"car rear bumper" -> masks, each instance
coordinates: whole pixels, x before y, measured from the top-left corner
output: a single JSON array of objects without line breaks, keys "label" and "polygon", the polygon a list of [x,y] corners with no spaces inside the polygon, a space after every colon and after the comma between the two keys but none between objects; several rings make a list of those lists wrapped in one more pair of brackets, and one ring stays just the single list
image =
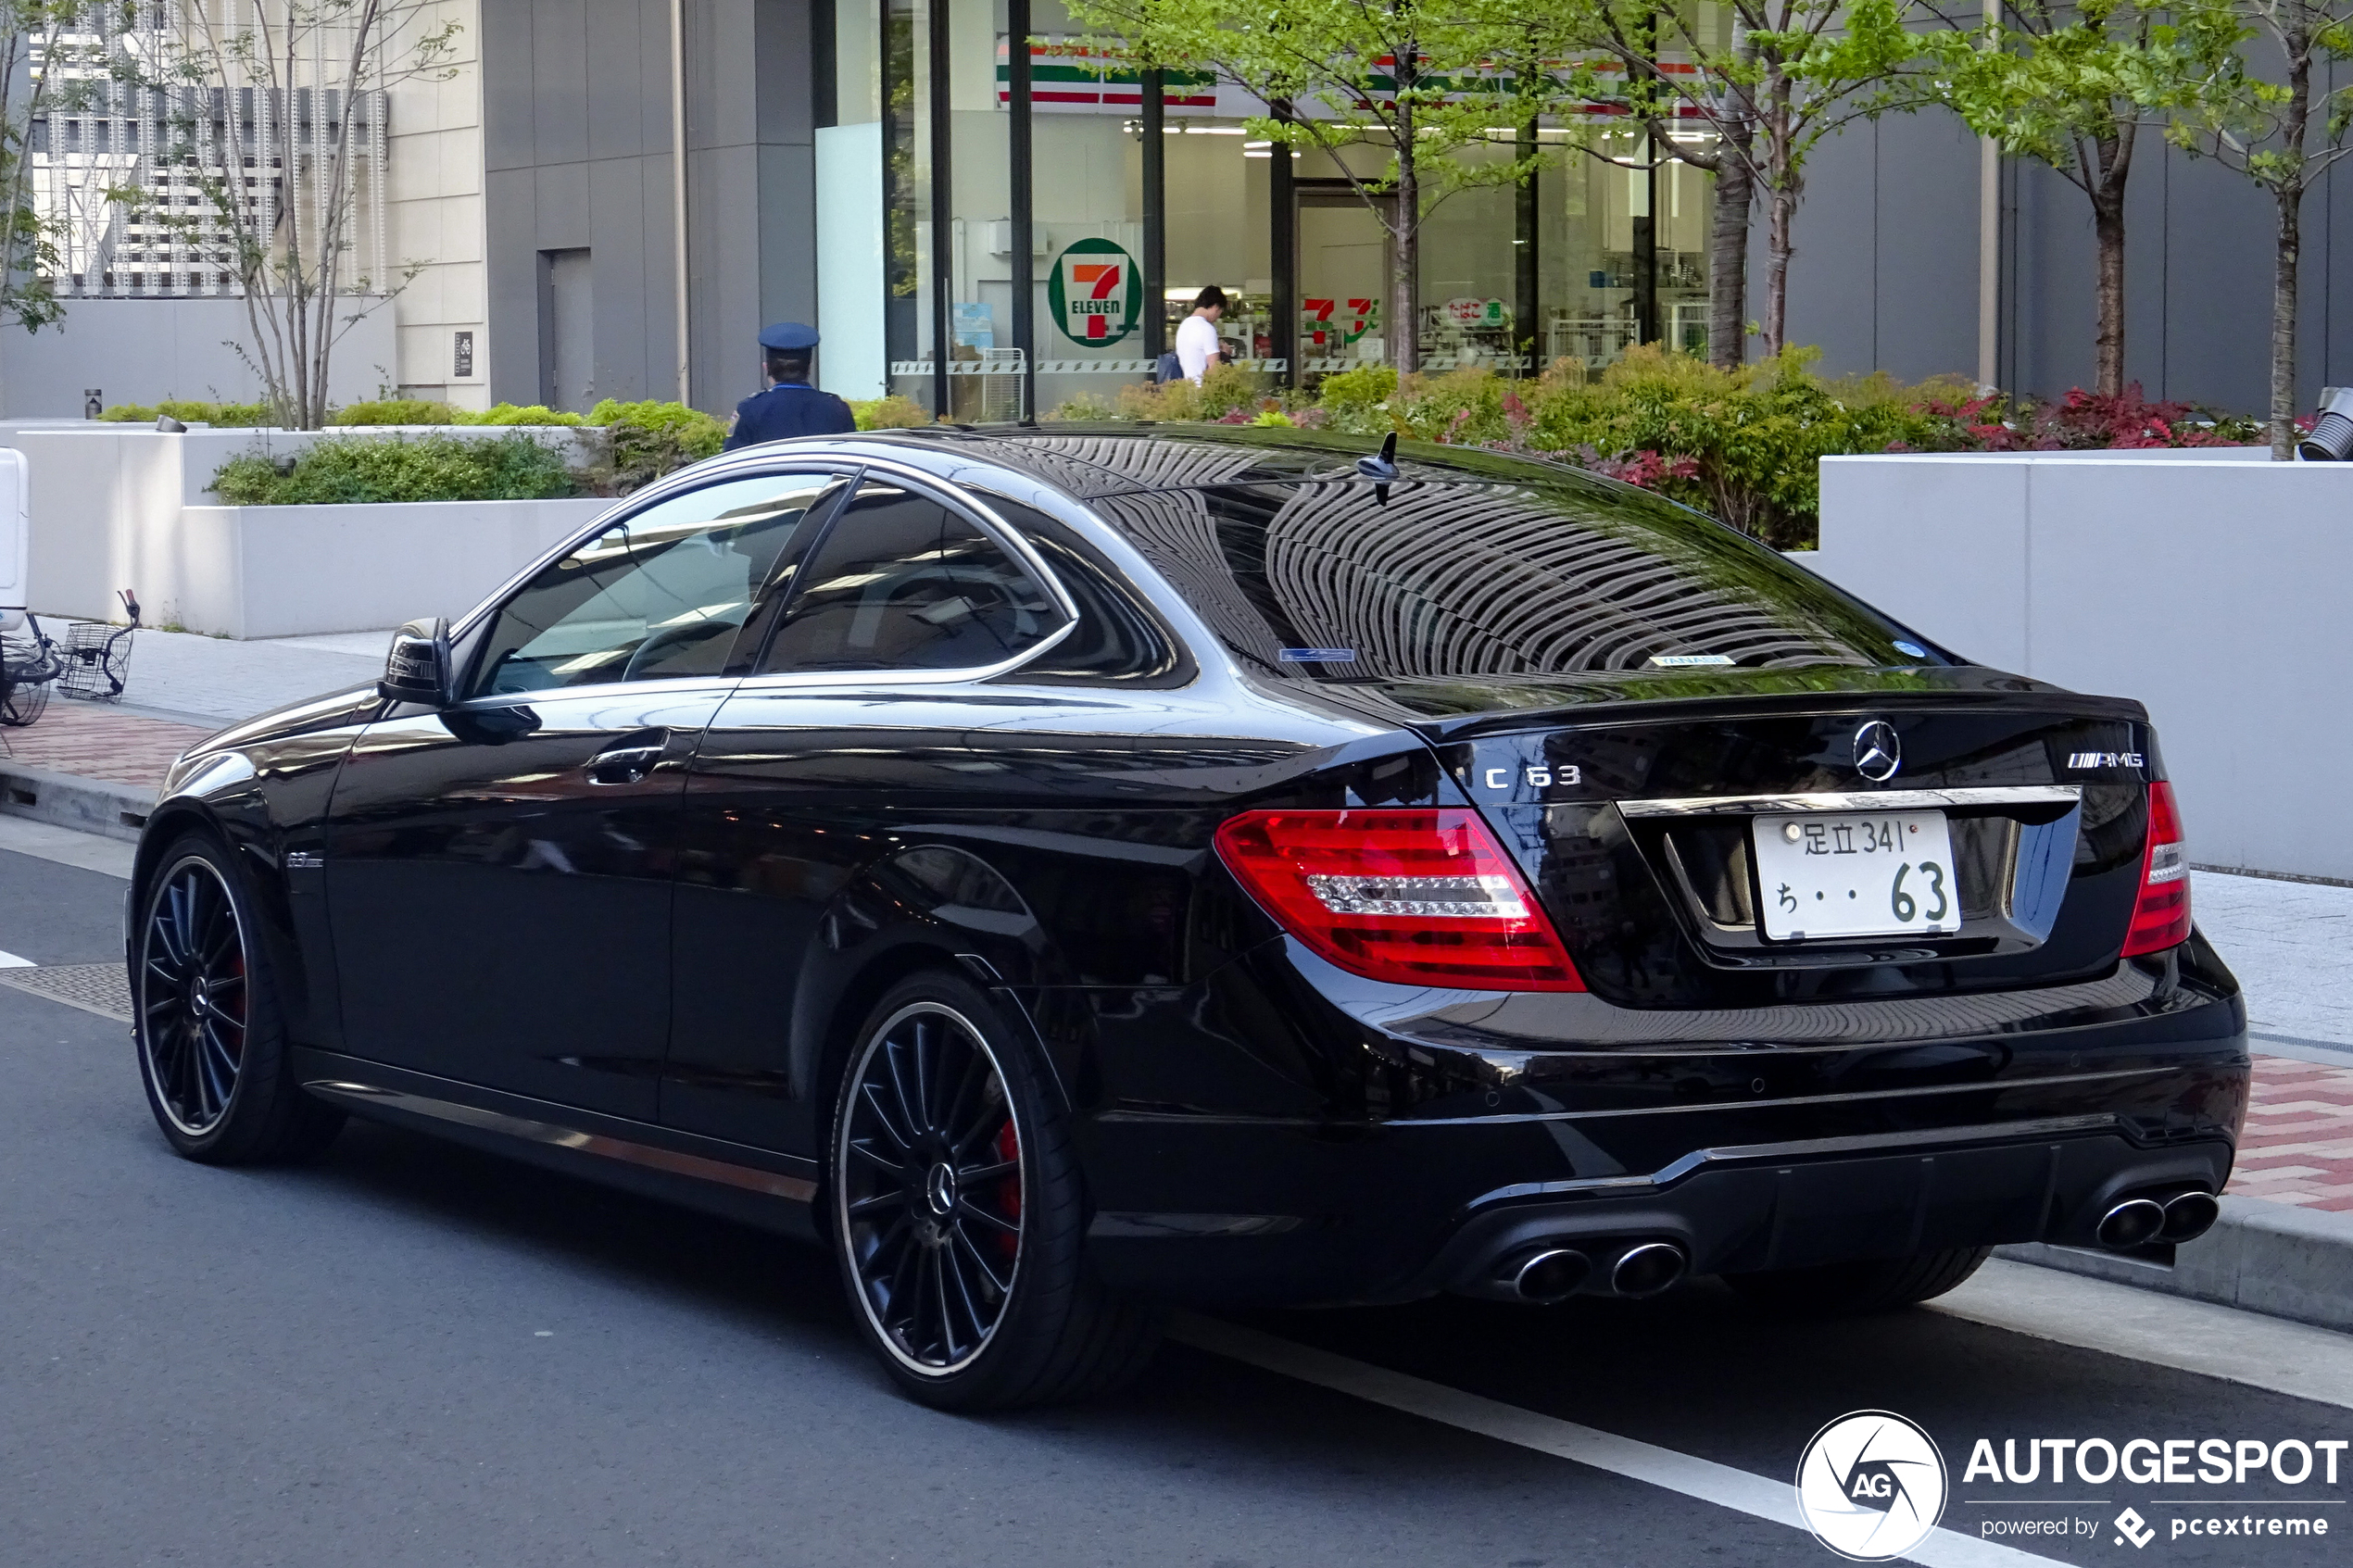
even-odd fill
[{"label": "car rear bumper", "polygon": [[[2233,986],[2153,1006],[1933,1040],[1593,1049],[1563,1042],[1531,1052],[1394,1030],[1355,1035],[1344,1059],[1370,1063],[1356,1085],[1323,1068],[1316,1087],[1328,1106],[1346,1093],[1369,1111],[1385,1083],[1390,1115],[1222,1113],[1203,1094],[1083,1110],[1078,1136],[1096,1205],[1088,1246],[1107,1281],[1194,1301],[1300,1303],[1395,1301],[1451,1289],[1493,1294],[1499,1267],[1541,1245],[1574,1245],[1597,1254],[1642,1240],[1671,1241],[1698,1273],[1763,1271],[2032,1240],[2089,1246],[2101,1216],[2124,1197],[2224,1185],[2249,1092],[2244,1012]],[[1151,1062],[1169,1087],[1176,1063],[1217,1048],[1198,1033],[1189,1047],[1156,1030]],[[1263,1083],[1284,1060],[1263,1039],[1249,1055]],[[1291,1076],[1304,1075],[1311,1060],[1294,1048]],[[1186,1016],[1216,1020],[1196,1000]]]}]

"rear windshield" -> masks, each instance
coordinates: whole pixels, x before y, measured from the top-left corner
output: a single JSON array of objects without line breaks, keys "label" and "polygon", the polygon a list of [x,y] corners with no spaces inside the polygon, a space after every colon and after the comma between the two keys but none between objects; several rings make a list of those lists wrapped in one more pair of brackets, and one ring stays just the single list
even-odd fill
[{"label": "rear windshield", "polygon": [[1827,665],[1877,667],[1948,663],[1937,651],[1767,548],[1667,502],[1564,478],[1504,483],[1404,482],[1387,486],[1386,500],[1365,481],[1232,485],[1100,497],[1089,504],[1126,534],[1239,656],[1271,671],[1334,681]]}]

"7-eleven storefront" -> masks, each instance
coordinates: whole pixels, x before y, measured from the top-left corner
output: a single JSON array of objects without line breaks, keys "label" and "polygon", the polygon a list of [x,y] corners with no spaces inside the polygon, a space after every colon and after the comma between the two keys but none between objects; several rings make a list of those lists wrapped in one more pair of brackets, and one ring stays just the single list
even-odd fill
[{"label": "7-eleven storefront", "polygon": [[[1327,154],[1290,152],[1248,134],[1244,122],[1261,106],[1229,83],[1168,71],[1151,94],[1134,74],[1090,54],[1056,0],[837,0],[832,17],[830,104],[821,92],[816,138],[821,375],[830,389],[856,397],[894,391],[967,420],[1046,412],[1084,394],[1106,400],[1148,373],[1201,287],[1217,283],[1234,302],[1220,327],[1236,359],[1297,383],[1390,355],[1395,324],[1385,320],[1392,253],[1382,226]],[[1460,190],[1436,206],[1423,228],[1419,340],[1426,369],[1474,363],[1526,371],[1566,355],[1599,367],[1639,340],[1697,345],[1704,322],[1706,177],[1686,165],[1647,158],[1643,142],[1629,132],[1602,149],[1639,169],[1569,152],[1524,186]],[[1026,82],[1006,44],[1014,34],[1029,38]],[[1381,164],[1368,147],[1354,167],[1377,174]]]}]

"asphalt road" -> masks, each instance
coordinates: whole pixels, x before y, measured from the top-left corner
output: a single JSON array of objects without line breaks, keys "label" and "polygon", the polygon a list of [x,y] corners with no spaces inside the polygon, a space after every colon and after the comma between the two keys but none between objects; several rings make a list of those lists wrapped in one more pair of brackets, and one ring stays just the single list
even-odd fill
[{"label": "asphalt road", "polygon": [[[0,1563],[27,1565],[787,1564],[1832,1564],[1839,1560],[1791,1526],[1472,1430],[1447,1415],[1450,1389],[1746,1472],[1785,1488],[1807,1437],[1827,1420],[1861,1408],[1902,1411],[1934,1436],[1953,1474],[1943,1562],[1979,1562],[1985,1521],[2078,1517],[2096,1533],[2015,1544],[2062,1562],[2309,1564],[2353,1558],[2353,1452],[2335,1485],[2017,1486],[1962,1477],[1977,1439],[2353,1437],[2348,1410],[1923,1311],[1826,1325],[1767,1323],[1706,1281],[1656,1302],[1519,1310],[1450,1299],[1388,1311],[1260,1315],[1247,1324],[1277,1346],[1338,1353],[1314,1363],[1411,1373],[1405,1411],[1179,1343],[1116,1401],[981,1421],[937,1415],[898,1399],[854,1337],[831,1265],[813,1249],[404,1133],[354,1124],[318,1167],[217,1172],[172,1157],[147,1116],[123,1024],[0,985]],[[119,880],[0,850],[0,948],[50,965],[115,957]],[[2329,1517],[2327,1538],[2170,1537],[2173,1516]],[[2108,1522],[2130,1503],[2160,1532],[2145,1549],[2120,1543]]]}]

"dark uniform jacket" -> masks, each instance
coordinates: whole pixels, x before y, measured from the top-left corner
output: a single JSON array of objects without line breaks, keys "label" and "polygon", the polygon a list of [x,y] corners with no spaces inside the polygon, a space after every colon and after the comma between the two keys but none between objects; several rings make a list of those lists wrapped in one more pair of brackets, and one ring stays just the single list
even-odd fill
[{"label": "dark uniform jacket", "polygon": [[736,425],[724,446],[731,450],[765,442],[804,435],[848,433],[855,430],[855,420],[848,405],[840,398],[804,383],[780,383],[738,404]]}]

